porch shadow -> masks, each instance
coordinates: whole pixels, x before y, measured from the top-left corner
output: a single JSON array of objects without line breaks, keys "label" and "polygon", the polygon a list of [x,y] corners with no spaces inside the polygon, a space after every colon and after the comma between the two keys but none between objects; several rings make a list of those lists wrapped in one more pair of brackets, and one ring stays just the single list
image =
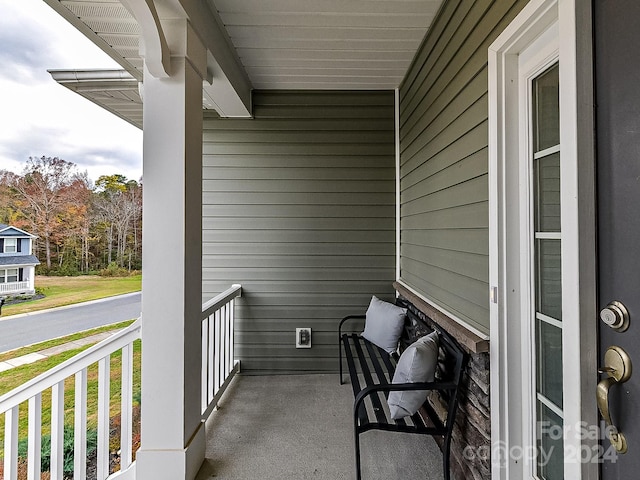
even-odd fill
[{"label": "porch shadow", "polygon": [[[353,433],[351,412],[353,401],[351,387],[347,384],[339,386],[337,375],[321,375],[236,376],[220,403],[219,409],[212,414],[206,425],[207,437],[206,460],[195,480],[302,480],[307,479],[330,480],[355,479]],[[372,431],[362,435],[363,480],[415,479],[442,480],[442,454],[431,437]]]}]

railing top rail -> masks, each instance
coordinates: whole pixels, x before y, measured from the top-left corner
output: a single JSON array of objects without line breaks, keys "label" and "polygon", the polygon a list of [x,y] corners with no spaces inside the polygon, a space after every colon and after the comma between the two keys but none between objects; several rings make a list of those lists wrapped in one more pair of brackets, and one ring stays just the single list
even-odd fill
[{"label": "railing top rail", "polygon": [[118,350],[141,337],[141,320],[139,317],[133,324],[51,369],[41,374],[0,397],[0,414],[27,400],[37,394],[54,385],[112,353]]},{"label": "railing top rail", "polygon": [[242,292],[242,286],[239,284],[234,284],[230,288],[204,303],[203,302],[202,309],[202,315],[201,319],[203,320],[210,316],[214,312],[234,298],[241,296]]}]

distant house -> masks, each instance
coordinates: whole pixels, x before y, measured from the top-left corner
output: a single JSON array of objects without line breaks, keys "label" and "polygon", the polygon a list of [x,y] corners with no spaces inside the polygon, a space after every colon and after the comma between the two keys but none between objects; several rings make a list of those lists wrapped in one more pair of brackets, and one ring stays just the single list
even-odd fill
[{"label": "distant house", "polygon": [[33,239],[37,237],[16,227],[4,224],[0,224],[0,296],[6,296],[20,294],[31,294],[35,293],[34,281],[35,273],[35,266],[40,263],[36,256],[32,254]]}]

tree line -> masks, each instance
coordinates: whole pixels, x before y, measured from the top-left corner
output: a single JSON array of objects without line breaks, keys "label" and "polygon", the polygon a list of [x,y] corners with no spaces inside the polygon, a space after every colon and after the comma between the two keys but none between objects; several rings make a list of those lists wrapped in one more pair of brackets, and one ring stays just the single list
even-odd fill
[{"label": "tree line", "polygon": [[142,184],[119,174],[98,177],[94,185],[85,172],[80,172],[75,164],[56,157],[30,157],[20,175],[0,169],[0,223],[13,225],[38,236],[34,243],[34,253],[41,263],[37,271],[41,274],[71,275],[109,270],[124,269],[129,271],[141,269]]}]

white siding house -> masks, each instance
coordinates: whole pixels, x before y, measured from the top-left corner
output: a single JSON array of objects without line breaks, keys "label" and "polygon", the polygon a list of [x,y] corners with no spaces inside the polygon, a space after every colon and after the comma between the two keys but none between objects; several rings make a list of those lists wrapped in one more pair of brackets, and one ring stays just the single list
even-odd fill
[{"label": "white siding house", "polygon": [[31,294],[35,293],[34,281],[35,275],[35,266],[39,264],[37,257],[32,254],[33,240],[37,237],[16,227],[4,224],[0,224],[0,296],[11,296],[21,294]]}]

